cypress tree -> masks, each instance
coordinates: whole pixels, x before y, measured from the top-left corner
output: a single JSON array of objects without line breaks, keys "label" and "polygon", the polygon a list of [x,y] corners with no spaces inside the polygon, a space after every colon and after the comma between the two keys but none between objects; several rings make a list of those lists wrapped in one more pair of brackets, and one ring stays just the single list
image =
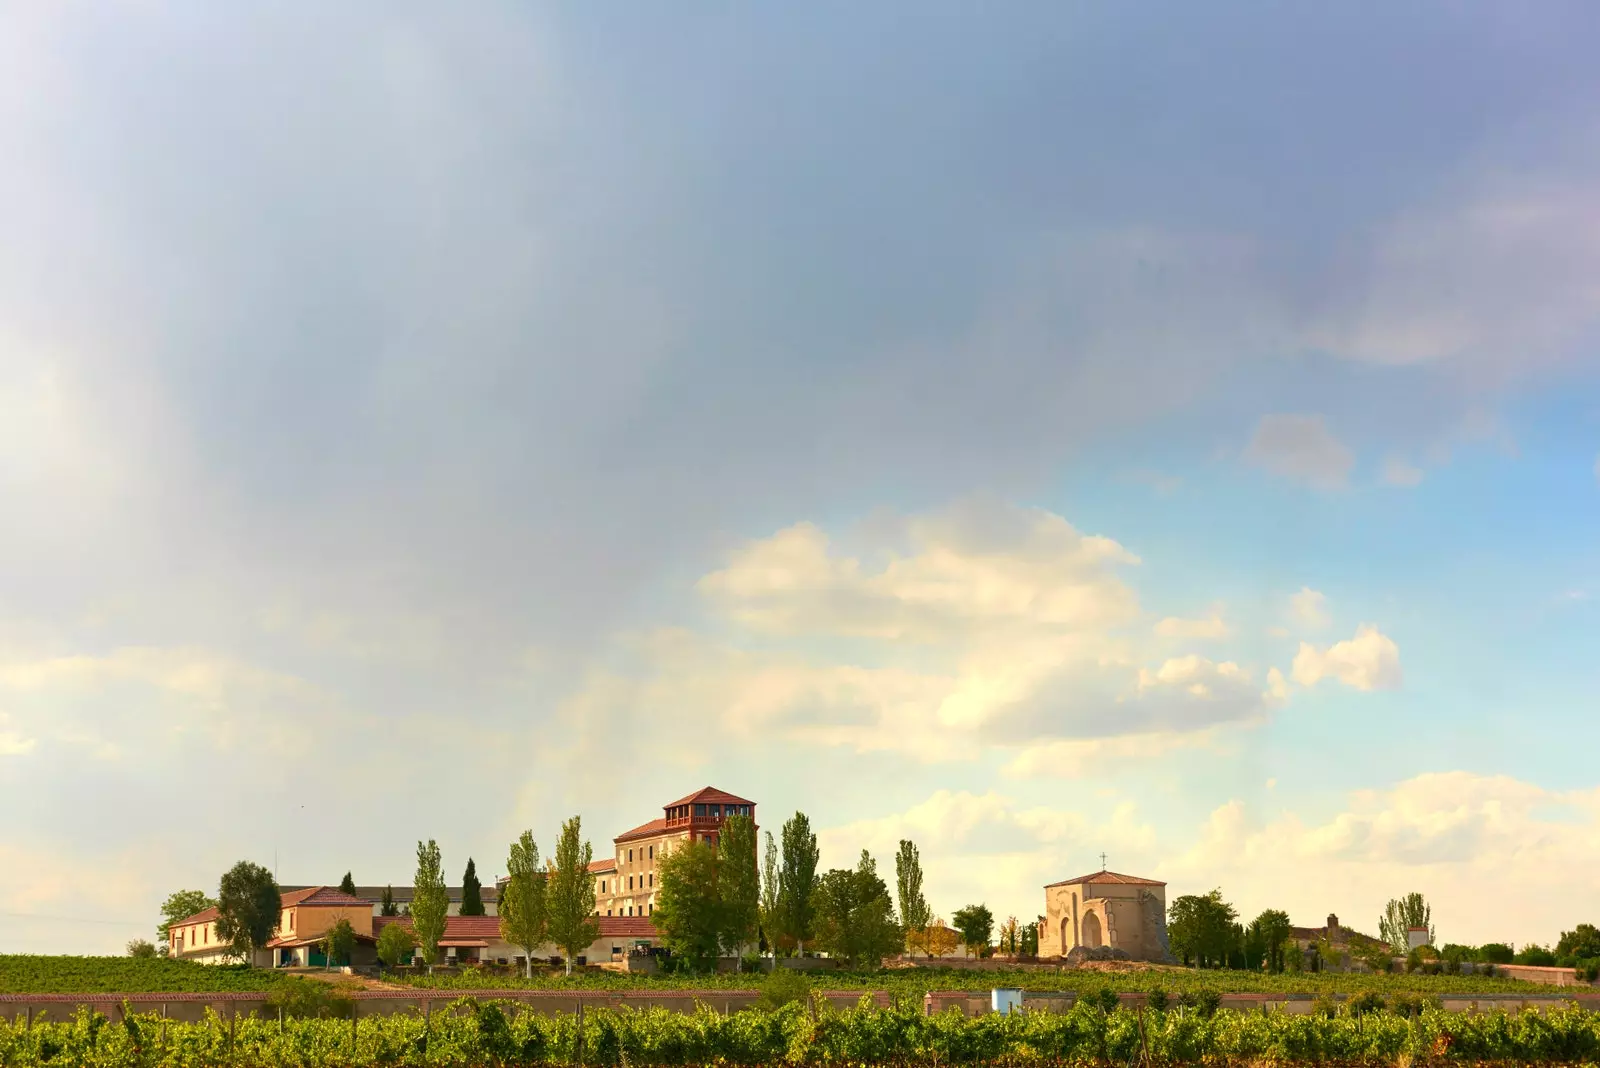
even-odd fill
[{"label": "cypress tree", "polygon": [[463,890],[459,916],[484,916],[485,910],[481,896],[481,884],[477,876],[473,859],[469,857],[463,876]]},{"label": "cypress tree", "polygon": [[356,889],[351,872],[347,871],[344,876],[339,885],[339,890],[344,893],[353,896],[356,894]]}]

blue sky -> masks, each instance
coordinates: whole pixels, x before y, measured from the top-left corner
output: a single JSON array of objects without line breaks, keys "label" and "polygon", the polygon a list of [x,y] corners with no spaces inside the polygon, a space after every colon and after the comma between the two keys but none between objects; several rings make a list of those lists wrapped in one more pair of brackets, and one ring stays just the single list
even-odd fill
[{"label": "blue sky", "polygon": [[283,881],[406,882],[419,836],[491,874],[524,826],[546,841],[576,811],[599,844],[706,782],[755,798],[767,826],[802,808],[822,830],[825,863],[921,842],[937,912],[978,900],[1028,919],[1046,882],[1110,864],[1313,923],[1330,911],[1369,930],[1387,898],[1422,890],[1449,941],[1547,941],[1600,908],[1595,629],[1600,583],[1600,154],[1592,4],[1510,9],[1057,4],[749,7],[344,4],[340,6],[16,4],[0,16],[0,258],[0,809],[30,814],[0,842],[0,951],[116,951],[177,887],[209,887],[235,859],[276,860]]}]

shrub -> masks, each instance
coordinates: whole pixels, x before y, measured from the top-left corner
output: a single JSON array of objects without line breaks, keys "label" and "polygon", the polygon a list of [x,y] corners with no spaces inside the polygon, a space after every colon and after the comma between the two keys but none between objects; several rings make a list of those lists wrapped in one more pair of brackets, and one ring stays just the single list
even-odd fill
[{"label": "shrub", "polygon": [[290,976],[282,979],[268,994],[266,1001],[269,1012],[275,1012],[286,1018],[348,1018],[353,1012],[354,1002],[343,989],[328,983],[299,977]]},{"label": "shrub", "polygon": [[758,974],[766,970],[763,958],[758,954],[747,954],[740,959],[739,966],[739,972],[747,974]]},{"label": "shrub", "polygon": [[811,985],[807,977],[797,970],[781,968],[776,968],[761,985],[761,993],[756,1004],[758,1008],[771,1011],[795,1002],[803,1001],[809,997]]},{"label": "shrub", "polygon": [[1311,1014],[1316,1017],[1332,1019],[1338,1016],[1339,1008],[1338,1004],[1331,995],[1324,994],[1317,997],[1313,1002]]},{"label": "shrub", "polygon": [[1386,1007],[1386,1002],[1383,996],[1375,991],[1366,991],[1352,996],[1346,1000],[1345,1005],[1347,1012],[1353,1016],[1360,1016],[1375,1012],[1382,1012]]},{"label": "shrub", "polygon": [[1152,1011],[1163,1012],[1168,1008],[1169,998],[1165,990],[1158,987],[1149,991],[1146,996],[1146,1004]]},{"label": "shrub", "polygon": [[1215,989],[1204,988],[1183,993],[1178,1000],[1179,1004],[1194,1009],[1196,1014],[1204,1018],[1210,1018],[1215,1014],[1220,1006],[1221,993]]},{"label": "shrub", "polygon": [[1086,993],[1081,997],[1084,1004],[1100,1008],[1103,1012],[1110,1013],[1116,1010],[1120,1003],[1119,996],[1113,988],[1107,986],[1095,991]]}]

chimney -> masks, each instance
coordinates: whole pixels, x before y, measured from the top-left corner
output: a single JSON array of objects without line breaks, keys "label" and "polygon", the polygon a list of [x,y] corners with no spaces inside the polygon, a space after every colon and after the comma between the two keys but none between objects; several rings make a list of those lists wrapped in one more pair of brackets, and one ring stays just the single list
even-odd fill
[{"label": "chimney", "polygon": [[1330,913],[1327,918],[1326,926],[1327,932],[1327,936],[1332,939],[1339,929],[1339,922],[1336,914]]}]

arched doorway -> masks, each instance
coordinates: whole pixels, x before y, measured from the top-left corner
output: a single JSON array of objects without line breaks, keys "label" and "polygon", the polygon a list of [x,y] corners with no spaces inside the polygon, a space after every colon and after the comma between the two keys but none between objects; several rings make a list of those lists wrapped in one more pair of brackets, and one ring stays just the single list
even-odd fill
[{"label": "arched doorway", "polygon": [[1089,948],[1099,948],[1102,944],[1101,925],[1098,916],[1093,912],[1089,912],[1084,915],[1082,922],[1083,944]]},{"label": "arched doorway", "polygon": [[1071,935],[1071,917],[1063,917],[1060,924],[1060,943],[1063,955],[1073,947]]}]

